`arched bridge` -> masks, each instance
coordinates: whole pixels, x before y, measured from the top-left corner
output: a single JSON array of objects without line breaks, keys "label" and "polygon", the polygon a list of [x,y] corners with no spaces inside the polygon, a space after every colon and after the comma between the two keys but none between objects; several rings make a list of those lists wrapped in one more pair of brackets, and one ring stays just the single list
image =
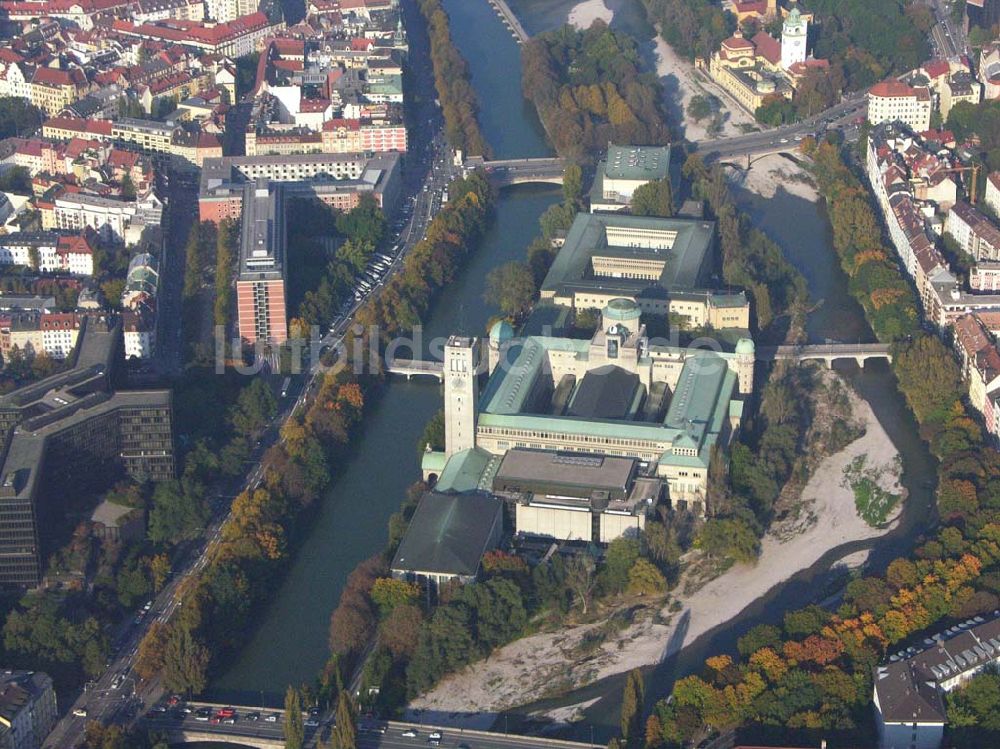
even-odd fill
[{"label": "arched bridge", "polygon": [[861,367],[869,359],[879,359],[892,360],[891,347],[887,344],[876,343],[854,344],[835,343],[831,344],[791,345],[772,347],[761,347],[758,351],[760,358],[765,361],[788,360],[801,362],[823,360],[831,369],[835,360],[842,359],[853,359]]},{"label": "arched bridge", "polygon": [[562,184],[566,165],[562,158],[554,157],[499,160],[467,159],[466,165],[472,167],[481,166],[486,172],[491,183],[498,187],[530,183],[539,183]]}]

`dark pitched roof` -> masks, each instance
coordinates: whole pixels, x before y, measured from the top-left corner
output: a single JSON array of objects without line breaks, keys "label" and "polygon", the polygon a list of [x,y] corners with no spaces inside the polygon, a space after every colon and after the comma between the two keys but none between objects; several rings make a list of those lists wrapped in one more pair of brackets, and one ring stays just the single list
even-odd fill
[{"label": "dark pitched roof", "polygon": [[640,381],[638,376],[614,365],[609,365],[586,373],[569,407],[568,412],[570,416],[588,419],[621,419],[627,417]]},{"label": "dark pitched roof", "polygon": [[421,500],[392,562],[392,570],[406,572],[426,572],[459,576],[476,575],[482,556],[488,549],[494,525],[499,522],[502,505],[500,500],[486,493],[447,494],[429,491]]}]

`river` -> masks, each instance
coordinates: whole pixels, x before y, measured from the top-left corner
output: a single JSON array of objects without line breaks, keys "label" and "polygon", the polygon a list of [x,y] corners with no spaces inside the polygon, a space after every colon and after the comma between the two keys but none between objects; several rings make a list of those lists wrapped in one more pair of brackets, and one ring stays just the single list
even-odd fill
[{"label": "river", "polygon": [[[417,443],[426,421],[441,405],[439,386],[431,382],[390,380],[379,399],[367,409],[366,426],[309,528],[305,530],[293,562],[247,646],[211,684],[209,694],[217,700],[278,705],[286,685],[313,680],[327,659],[327,622],[349,571],[385,544],[387,520],[403,500],[406,487],[419,477]],[[443,0],[451,19],[454,39],[468,61],[479,99],[482,127],[498,158],[551,154],[537,119],[521,97],[519,48],[485,0]],[[830,243],[829,229],[821,206],[781,191],[769,201],[745,192],[738,195],[739,202],[778,243],[806,277],[813,300],[823,302],[810,317],[807,331],[814,342],[828,338],[870,340],[872,335],[857,304],[849,296]],[[457,332],[481,334],[494,311],[482,301],[484,275],[493,267],[524,256],[525,247],[536,233],[539,214],[561,197],[555,188],[521,187],[503,191],[493,226],[459,278],[437,299],[427,322],[427,337]],[[871,562],[877,567],[910,549],[914,535],[933,521],[929,486],[934,476],[933,459],[916,436],[917,429],[885,366],[876,363],[843,371],[868,401],[903,455],[903,482],[910,492],[897,532],[877,542]],[[648,691],[651,698],[665,694],[676,677],[696,667],[708,653],[733,648],[736,637],[758,622],[778,620],[782,611],[810,602],[828,577],[830,564],[848,551],[871,547],[871,542],[835,551],[740,614],[738,618],[690,644],[679,656],[651,670]],[[601,697],[574,731],[579,738],[608,737],[616,725],[621,679],[608,679],[555,701],[529,706],[512,714],[511,729],[530,710]],[[513,0],[511,4],[531,33],[561,25],[573,3],[563,0]],[[652,36],[638,0],[607,0],[616,13],[613,25],[636,35],[647,48]]]}]

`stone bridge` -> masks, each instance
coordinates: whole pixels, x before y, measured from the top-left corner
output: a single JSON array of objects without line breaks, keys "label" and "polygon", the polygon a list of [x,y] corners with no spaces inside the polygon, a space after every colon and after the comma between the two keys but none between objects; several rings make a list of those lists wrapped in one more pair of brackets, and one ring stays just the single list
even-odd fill
[{"label": "stone bridge", "polygon": [[499,160],[486,160],[475,157],[466,160],[466,166],[473,168],[483,167],[491,183],[498,187],[520,184],[535,183],[562,184],[566,165],[565,161],[558,157],[551,157]]},{"label": "stone bridge", "polygon": [[791,345],[759,348],[758,353],[761,359],[766,361],[783,360],[799,361],[823,360],[831,369],[835,360],[842,359],[853,359],[861,368],[868,359],[879,359],[892,360],[891,349],[888,344],[875,343],[853,344],[836,343],[831,344]]}]

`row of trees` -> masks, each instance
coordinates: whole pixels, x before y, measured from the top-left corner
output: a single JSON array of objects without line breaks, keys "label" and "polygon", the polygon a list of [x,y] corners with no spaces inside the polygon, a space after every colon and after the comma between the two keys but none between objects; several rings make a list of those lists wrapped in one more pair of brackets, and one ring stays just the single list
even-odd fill
[{"label": "row of trees", "polygon": [[[748,726],[778,729],[786,737],[800,730],[838,731],[854,743],[868,741],[872,667],[906,639],[1000,606],[1000,480],[996,479],[1000,453],[983,442],[981,430],[962,405],[963,389],[958,365],[949,349],[937,338],[917,333],[895,344],[892,366],[899,386],[938,462],[937,508],[943,524],[920,539],[912,557],[893,560],[883,574],[855,579],[848,584],[841,605],[832,612],[816,606],[786,613],[782,627],[757,626],[738,642],[739,659],[724,654],[707,659],[701,673],[677,681],[671,702],[659,702],[647,722],[647,747],[676,746],[699,740],[709,730]],[[976,684],[949,697],[949,716],[956,717],[956,739],[970,735],[969,726],[977,726],[976,740],[983,741],[982,729],[996,730],[989,715],[992,683]],[[854,229],[834,226],[836,236],[858,236]],[[819,163],[830,170],[829,155],[821,154]],[[874,325],[877,309],[864,305]],[[842,245],[848,253],[854,246],[846,241]]]},{"label": "row of trees", "polygon": [[379,294],[371,298],[357,312],[356,321],[367,330],[374,325],[384,335],[409,331],[422,320],[435,293],[454,279],[465,257],[477,244],[492,216],[495,195],[485,175],[474,171],[468,177],[455,179],[448,187],[449,201],[430,223],[424,237],[405,258],[401,270],[386,283]]},{"label": "row of trees", "polygon": [[916,296],[911,284],[900,274],[895,254],[883,242],[881,224],[870,202],[867,189],[849,168],[838,145],[828,140],[817,142],[811,138],[803,141],[802,150],[812,161],[811,171],[826,202],[827,212],[833,233],[833,246],[840,260],[841,267],[849,279],[849,292],[862,306],[871,327],[880,341],[891,342],[912,334],[918,327],[918,313]]},{"label": "row of trees", "polygon": [[445,121],[445,134],[448,144],[455,149],[460,149],[468,156],[489,156],[489,147],[480,129],[477,117],[478,107],[476,92],[471,82],[467,64],[451,38],[449,20],[440,0],[419,0],[418,5],[427,23],[436,88]]},{"label": "row of trees", "polygon": [[648,546],[636,538],[614,540],[601,561],[589,552],[551,559],[532,568],[520,557],[500,551],[489,552],[483,559],[483,580],[469,585],[451,584],[440,590],[437,606],[429,606],[418,585],[386,577],[388,561],[424,486],[416,484],[403,510],[402,526],[394,527],[387,553],[365,561],[352,573],[331,620],[330,643],[336,670],[350,669],[373,635],[377,645],[366,663],[363,685],[378,688],[377,707],[389,713],[401,707],[407,700],[433,687],[443,676],[490,654],[493,650],[525,634],[530,620],[534,626],[562,622],[567,616],[584,617],[595,615],[594,605],[607,603],[623,595],[638,597],[663,595],[667,588],[667,577],[649,557]]},{"label": "row of trees", "polygon": [[706,202],[717,222],[722,259],[722,276],[727,284],[747,289],[751,295],[760,336],[758,340],[781,342],[787,337],[797,341],[803,333],[808,299],[805,279],[785,258],[779,246],[760,230],[753,227],[749,219],[734,206],[723,168],[718,165],[707,166],[698,155],[691,155],[683,167],[683,173],[691,182],[694,196]]},{"label": "row of trees", "polygon": [[[252,623],[252,614],[267,598],[288,559],[288,541],[303,510],[311,506],[330,480],[330,467],[340,463],[363,414],[366,393],[378,384],[377,373],[357,375],[348,371],[328,372],[309,408],[293,413],[282,429],[281,440],[265,453],[262,485],[254,491],[245,491],[233,500],[230,518],[202,573],[186,581],[185,604],[167,624],[152,626],[141,645],[135,671],[144,679],[160,675],[168,689],[184,693],[198,693],[205,687],[210,669],[241,642]],[[454,198],[432,224],[428,237],[407,259],[402,274],[410,280],[392,282],[398,295],[416,294],[412,279],[420,279],[422,289],[430,290],[436,272],[441,284],[455,270],[447,261],[456,262],[470,241],[481,232],[492,202],[489,188],[482,176],[474,176],[450,186]],[[264,397],[250,398],[230,417],[234,430],[245,431],[268,422],[273,410],[251,406]],[[381,223],[368,221],[360,214],[342,220],[337,227],[351,233],[350,241],[370,241],[379,237]],[[368,306],[379,311],[388,309],[375,300]],[[399,324],[386,316],[382,324]],[[326,686],[333,690],[332,678]]]},{"label": "row of trees", "polygon": [[522,52],[523,70],[522,84],[525,97],[533,103],[559,154],[584,163],[611,142],[639,145],[657,145],[669,142],[670,136],[662,106],[662,90],[654,75],[642,72],[642,62],[635,42],[626,34],[614,31],[601,21],[597,21],[587,30],[579,31],[568,25],[557,30],[532,37],[524,46]]}]

